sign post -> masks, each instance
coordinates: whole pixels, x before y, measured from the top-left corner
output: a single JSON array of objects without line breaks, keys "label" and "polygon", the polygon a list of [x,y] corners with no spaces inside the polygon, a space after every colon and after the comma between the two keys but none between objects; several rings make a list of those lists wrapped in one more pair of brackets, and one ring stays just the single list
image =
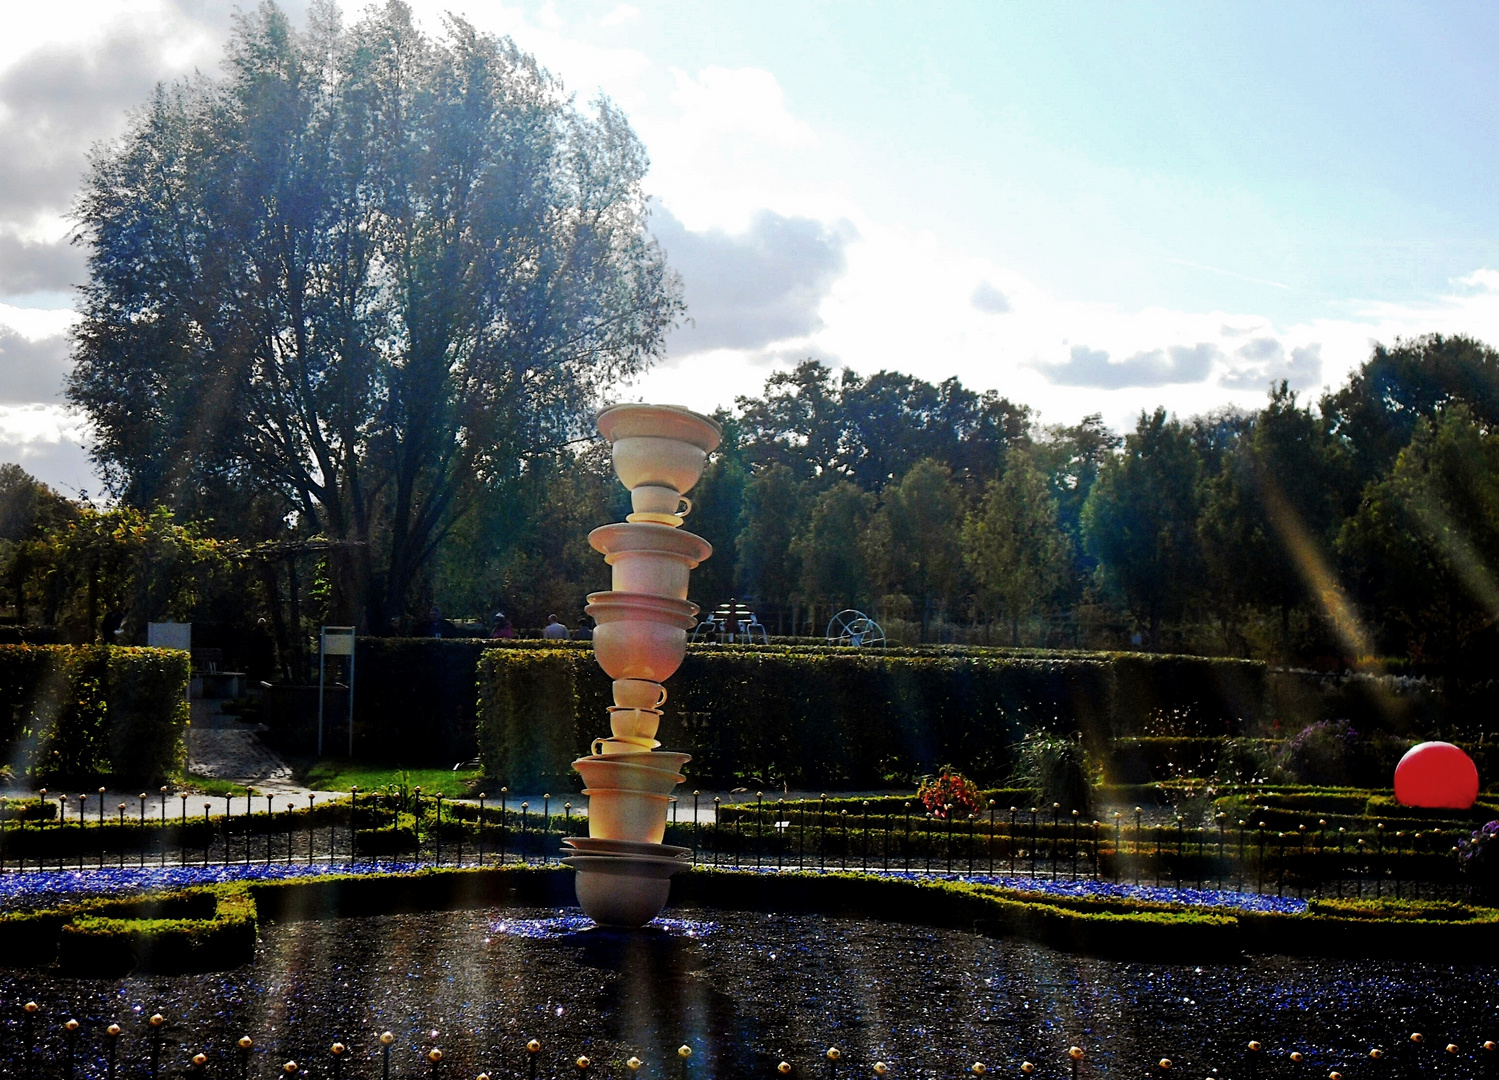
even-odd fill
[{"label": "sign post", "polygon": [[333,656],[348,657],[348,694],[347,711],[348,733],[348,754],[352,759],[353,745],[353,729],[352,725],[355,665],[355,627],[323,626],[320,635],[318,728],[317,737],[317,752],[319,757],[323,755],[324,717],[324,693],[327,658]]}]

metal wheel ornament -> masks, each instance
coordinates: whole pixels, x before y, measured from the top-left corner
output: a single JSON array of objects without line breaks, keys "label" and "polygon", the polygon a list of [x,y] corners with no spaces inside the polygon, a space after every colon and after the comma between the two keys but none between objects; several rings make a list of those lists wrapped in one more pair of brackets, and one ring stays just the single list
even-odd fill
[{"label": "metal wheel ornament", "polygon": [[826,636],[828,644],[859,647],[866,646],[883,646],[886,642],[885,634],[882,628],[874,619],[855,609],[844,609],[833,616],[827,627]]}]

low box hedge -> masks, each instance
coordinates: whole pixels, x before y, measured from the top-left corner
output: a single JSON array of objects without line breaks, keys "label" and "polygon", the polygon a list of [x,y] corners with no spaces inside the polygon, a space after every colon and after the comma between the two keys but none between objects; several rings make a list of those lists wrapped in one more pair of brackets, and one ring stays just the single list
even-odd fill
[{"label": "low box hedge", "polygon": [[[1100,751],[1115,737],[1138,736],[1151,725],[1175,724],[1186,735],[1230,734],[1264,712],[1252,687],[1263,684],[1264,666],[1244,661],[1124,654],[1016,658],[994,650],[866,651],[830,648],[694,645],[669,685],[670,697],[658,739],[693,756],[691,776],[704,787],[872,787],[903,783],[951,764],[983,783],[996,783],[1012,773],[1012,748],[1026,730],[1078,731]],[[488,774],[516,789],[577,790],[570,764],[605,727],[611,684],[586,649],[486,649],[479,660],[478,752]]]},{"label": "low box hedge", "polygon": [[256,937],[256,905],[244,885],[220,885],[192,888],[145,899],[94,899],[48,909],[0,914],[0,964],[28,967],[54,965],[64,974],[80,976],[114,977],[134,970],[161,974],[223,970],[249,961],[253,956]]}]

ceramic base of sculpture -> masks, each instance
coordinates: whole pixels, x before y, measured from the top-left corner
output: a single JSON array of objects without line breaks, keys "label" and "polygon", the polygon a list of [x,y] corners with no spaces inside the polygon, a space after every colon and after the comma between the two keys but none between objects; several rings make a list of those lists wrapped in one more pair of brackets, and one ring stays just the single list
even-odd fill
[{"label": "ceramic base of sculpture", "polygon": [[670,877],[685,865],[682,860],[644,856],[597,856],[577,855],[561,860],[575,870],[575,891],[582,910],[597,923],[606,926],[634,928],[646,925],[660,913],[670,895]]}]

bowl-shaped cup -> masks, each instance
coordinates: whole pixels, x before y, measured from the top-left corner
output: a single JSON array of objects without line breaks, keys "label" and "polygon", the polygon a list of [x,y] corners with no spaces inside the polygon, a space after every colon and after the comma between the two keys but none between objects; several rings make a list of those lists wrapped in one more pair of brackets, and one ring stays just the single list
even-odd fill
[{"label": "bowl-shaped cup", "polygon": [[584,794],[589,797],[588,816],[589,836],[597,838],[661,843],[664,837],[667,813],[670,797],[664,794],[616,789],[585,789]]},{"label": "bowl-shaped cup", "polygon": [[573,768],[583,776],[585,785],[589,790],[608,789],[639,791],[668,796],[677,785],[685,780],[685,776],[668,771],[635,764],[600,758],[584,758],[574,763]]},{"label": "bowl-shaped cup", "polygon": [[588,916],[601,925],[631,928],[644,926],[659,914],[670,895],[670,875],[656,869],[656,860],[638,860],[627,857],[597,857],[580,855],[562,860],[575,868],[575,889],[580,905]]}]

